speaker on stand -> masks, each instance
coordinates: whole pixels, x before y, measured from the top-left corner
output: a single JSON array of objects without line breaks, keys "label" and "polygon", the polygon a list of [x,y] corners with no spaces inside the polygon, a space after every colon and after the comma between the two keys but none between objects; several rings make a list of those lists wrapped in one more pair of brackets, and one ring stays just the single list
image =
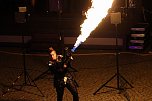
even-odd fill
[{"label": "speaker on stand", "polygon": [[[119,12],[115,12],[117,13],[111,13],[111,24],[114,24],[115,25],[115,29],[116,37],[115,35],[116,39],[115,51],[116,55],[116,73],[108,80],[97,89],[93,94],[93,95],[97,95],[95,94],[101,89],[105,87],[106,87],[118,90],[120,92],[125,89],[127,88],[122,87],[121,84],[120,79],[124,81],[126,82],[124,83],[127,83],[132,89],[133,87],[120,73],[119,68],[120,70],[119,65],[119,57],[118,42],[118,30],[117,25],[121,23],[121,13]],[[108,86],[107,84],[113,80],[115,77],[117,81],[117,83],[116,87]]]},{"label": "speaker on stand", "polygon": [[[25,40],[24,35],[25,37],[24,33],[26,32],[21,32],[21,38],[22,42],[21,44],[22,52],[23,66],[23,70],[21,74],[15,79],[10,87],[8,87],[7,91],[4,91],[2,95],[3,96],[10,91],[11,91],[11,89],[19,91],[24,91],[23,88],[25,86],[29,86],[36,87],[37,89],[40,93],[43,98],[44,96],[44,95],[41,90],[40,90],[36,84],[32,79],[27,70],[26,63],[26,53]],[[28,16],[27,15],[27,7],[25,6],[23,7],[18,7],[19,11],[20,12],[16,12],[15,15],[15,19],[16,23],[20,26],[21,29],[19,30],[24,31],[23,28],[24,30],[23,26],[24,28],[27,23]],[[17,82],[22,78],[24,79],[20,81],[24,81],[22,83],[18,85]],[[26,27],[25,30],[27,30]],[[30,91],[29,93],[31,93]]]}]

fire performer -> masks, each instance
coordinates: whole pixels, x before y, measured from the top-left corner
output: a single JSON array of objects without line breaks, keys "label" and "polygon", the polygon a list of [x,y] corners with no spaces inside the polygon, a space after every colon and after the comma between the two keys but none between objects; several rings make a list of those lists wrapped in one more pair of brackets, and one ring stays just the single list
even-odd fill
[{"label": "fire performer", "polygon": [[77,88],[76,82],[75,81],[73,77],[69,71],[68,72],[68,68],[70,65],[70,61],[73,60],[72,56],[70,56],[68,55],[65,59],[65,57],[61,55],[57,55],[56,51],[51,47],[49,49],[50,54],[50,58],[49,65],[51,71],[54,75],[54,86],[56,89],[57,97],[57,101],[62,101],[63,97],[64,90],[65,86],[70,92],[73,96],[73,101],[79,101],[78,93]]}]

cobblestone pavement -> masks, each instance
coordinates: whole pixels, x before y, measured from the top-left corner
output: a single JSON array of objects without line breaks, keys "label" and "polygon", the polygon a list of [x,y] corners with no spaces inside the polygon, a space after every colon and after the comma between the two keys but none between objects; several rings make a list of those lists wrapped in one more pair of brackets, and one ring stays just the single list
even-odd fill
[{"label": "cobblestone pavement", "polygon": [[[107,51],[97,50],[87,51],[83,51],[79,51],[73,54],[74,60],[72,63],[73,68],[74,68],[78,71],[76,72],[71,71],[75,77],[79,85],[78,89],[80,101],[152,101],[152,75],[151,77],[152,71],[152,54],[133,53],[129,52],[121,52],[118,56],[118,65],[116,65],[116,57],[115,53]],[[56,101],[56,95],[55,90],[53,87],[52,75],[49,72],[43,73],[48,70],[47,61],[48,63],[48,54],[26,54],[25,59],[25,66],[23,63],[23,56],[16,52],[8,52],[0,51],[0,101]],[[65,90],[64,97],[64,101],[72,101],[72,96],[66,88]],[[14,88],[18,85],[22,85],[22,91],[15,90],[10,86],[14,81],[15,84]],[[32,80],[35,80],[35,85],[38,87],[23,85],[26,84],[30,84],[27,82]],[[112,80],[110,80],[107,84],[97,91],[97,89],[107,82],[111,77],[116,75]],[[119,68],[120,77],[118,80],[117,78],[118,75],[116,73],[117,67]],[[31,80],[25,80],[25,74],[29,74]],[[23,73],[23,67],[26,67],[27,73]],[[45,73],[40,78],[36,80],[35,79],[41,74]],[[115,90],[118,89],[118,84],[121,89],[122,90]],[[117,89],[114,89],[105,86],[113,87]],[[130,84],[134,87],[131,88]],[[44,97],[41,97],[43,93]],[[34,85],[33,82],[30,83]],[[119,83],[116,82],[119,80]],[[8,88],[10,88],[9,90],[8,92]]]}]

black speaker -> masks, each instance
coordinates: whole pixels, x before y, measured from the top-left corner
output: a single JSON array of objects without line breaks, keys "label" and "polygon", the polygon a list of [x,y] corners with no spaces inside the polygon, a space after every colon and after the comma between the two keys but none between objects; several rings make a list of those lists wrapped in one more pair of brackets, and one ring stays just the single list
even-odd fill
[{"label": "black speaker", "polygon": [[27,18],[26,20],[27,7],[23,6],[25,7],[18,7],[18,10],[20,11],[16,12],[15,13],[15,22],[18,23],[26,23]]}]

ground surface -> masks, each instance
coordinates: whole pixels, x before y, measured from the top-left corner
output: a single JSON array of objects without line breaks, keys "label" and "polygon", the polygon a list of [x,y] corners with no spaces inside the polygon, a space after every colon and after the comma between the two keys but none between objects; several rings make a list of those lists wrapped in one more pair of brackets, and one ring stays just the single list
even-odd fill
[{"label": "ground surface", "polygon": [[[152,75],[151,77],[152,71],[152,54],[147,54],[127,52],[121,52],[118,56],[119,62],[118,66],[121,74],[124,78],[123,80],[120,76],[120,81],[119,86],[122,88],[128,88],[121,91],[120,95],[118,90],[112,89],[105,87],[101,88],[94,96],[93,94],[97,89],[113,76],[116,74],[116,57],[115,52],[103,50],[94,50],[88,51],[85,50],[77,51],[74,55],[73,53],[74,60],[72,63],[73,68],[74,68],[79,72],[72,72],[75,76],[76,80],[79,85],[78,89],[80,101],[152,101]],[[0,92],[1,96],[0,97],[0,101],[56,101],[56,96],[55,89],[53,88],[53,84],[52,75],[48,72],[49,73],[44,73],[48,68],[47,64],[48,60],[48,54],[26,54],[25,59],[25,66],[23,63],[23,57],[20,51],[12,50],[5,50],[0,50]],[[24,77],[25,77],[23,70],[23,67],[26,67],[27,71],[33,81],[38,76],[43,73],[45,74],[35,81],[37,87],[32,87],[24,85],[25,81]],[[22,76],[15,81],[15,87],[17,85],[23,85],[22,89],[22,91],[13,90],[10,86],[18,76]],[[72,96],[66,88],[65,90],[64,97],[64,101],[72,101]],[[107,85],[117,88],[118,83],[117,82],[118,79],[115,76]],[[130,88],[130,85],[124,81],[124,79],[128,81],[134,88]],[[6,92],[6,95],[4,92],[8,90],[10,87],[10,91]],[[43,94],[45,97],[40,96]],[[22,71],[24,74],[21,75]],[[40,90],[42,93],[41,95]]]}]

